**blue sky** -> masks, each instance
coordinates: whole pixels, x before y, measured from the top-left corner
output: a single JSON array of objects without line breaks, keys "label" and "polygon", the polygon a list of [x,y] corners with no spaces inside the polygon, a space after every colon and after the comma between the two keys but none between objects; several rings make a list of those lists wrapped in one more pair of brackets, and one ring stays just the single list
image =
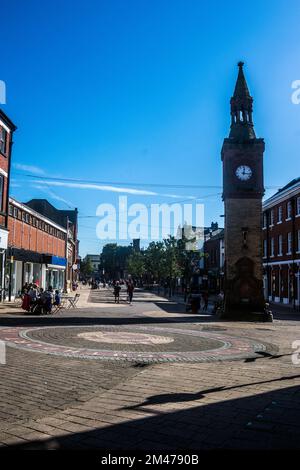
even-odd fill
[{"label": "blue sky", "polygon": [[[18,126],[13,152],[12,195],[23,201],[36,197],[46,197],[59,208],[79,207],[81,254],[99,252],[101,244],[95,235],[97,219],[93,217],[100,203],[116,204],[119,193],[98,188],[76,187],[61,181],[33,178],[25,175],[93,181],[127,183],[222,186],[222,175],[220,152],[223,138],[229,133],[229,104],[237,74],[236,62],[241,59],[245,61],[245,72],[254,103],[254,118],[256,133],[266,141],[265,164],[265,186],[282,186],[299,174],[300,122],[300,107],[291,102],[291,83],[300,78],[300,45],[299,36],[300,4],[296,1],[252,1],[250,6],[239,1],[145,0],[27,1],[11,0],[1,5],[1,33],[2,43],[0,77],[7,85],[7,104],[1,107]],[[156,193],[178,195],[177,199],[164,196],[129,195],[129,203],[175,202],[190,196],[204,198],[206,224],[217,220],[222,224],[221,188],[145,188]],[[128,188],[144,189],[127,184]]]}]

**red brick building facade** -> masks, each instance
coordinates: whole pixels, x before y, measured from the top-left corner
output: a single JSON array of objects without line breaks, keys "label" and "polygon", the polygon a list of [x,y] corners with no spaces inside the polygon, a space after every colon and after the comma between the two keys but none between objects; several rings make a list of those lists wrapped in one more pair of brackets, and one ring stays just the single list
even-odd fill
[{"label": "red brick building facade", "polygon": [[289,183],[270,198],[263,203],[263,255],[264,277],[264,285],[265,297],[271,301],[289,304],[295,307],[299,306],[300,290],[300,196],[300,177]]},{"label": "red brick building facade", "polygon": [[11,161],[11,155],[13,140],[13,134],[16,129],[16,127],[3,111],[0,110],[0,278],[1,300],[2,298],[2,290],[4,287],[4,276],[8,236],[8,204],[9,184]]},{"label": "red brick building facade", "polygon": [[[262,235],[263,239],[263,275],[264,295],[266,300],[284,304],[288,304],[298,309],[300,308],[300,178],[296,178],[263,203]],[[217,291],[221,288],[224,268],[224,232],[221,231],[206,238],[204,245],[205,259],[205,269],[211,289],[215,285]]]},{"label": "red brick building facade", "polygon": [[66,258],[67,240],[67,230],[63,227],[41,214],[35,211],[26,205],[11,198],[9,200],[9,208],[8,227],[9,231],[8,244],[8,252],[6,272],[6,281],[9,298],[15,297],[21,290],[25,282],[34,283],[44,288],[50,285],[56,289],[64,289],[65,283],[67,264]]}]

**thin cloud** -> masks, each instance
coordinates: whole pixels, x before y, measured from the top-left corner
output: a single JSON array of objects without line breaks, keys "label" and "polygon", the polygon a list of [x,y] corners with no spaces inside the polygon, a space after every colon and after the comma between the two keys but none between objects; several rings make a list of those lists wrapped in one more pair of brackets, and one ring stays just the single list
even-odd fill
[{"label": "thin cloud", "polygon": [[43,169],[36,166],[28,165],[17,163],[13,163],[13,167],[16,169],[21,171],[28,172],[38,175],[45,175],[45,171]]},{"label": "thin cloud", "polygon": [[31,187],[42,191],[48,195],[51,198],[58,201],[65,203],[67,206],[75,208],[74,207],[76,206],[71,202],[58,195],[49,189],[49,188],[38,185],[32,185]]},{"label": "thin cloud", "polygon": [[75,183],[67,182],[55,181],[47,180],[45,181],[41,180],[35,181],[31,181],[49,186],[80,189],[90,190],[105,191],[119,193],[136,195],[153,196],[165,196],[174,198],[179,196],[173,195],[161,194],[156,192],[144,190],[140,190],[131,188],[110,186],[111,185],[99,185],[90,183],[86,183],[74,182]]}]

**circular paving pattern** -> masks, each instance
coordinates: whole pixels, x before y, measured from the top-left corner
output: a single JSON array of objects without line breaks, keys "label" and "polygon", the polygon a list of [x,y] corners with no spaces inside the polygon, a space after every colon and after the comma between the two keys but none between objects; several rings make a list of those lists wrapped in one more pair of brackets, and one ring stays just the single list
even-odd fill
[{"label": "circular paving pattern", "polygon": [[200,330],[146,326],[102,326],[90,325],[85,327],[79,326],[35,327],[31,328],[0,328],[0,340],[5,341],[7,345],[16,348],[31,351],[74,358],[141,362],[145,363],[168,362],[206,362],[239,359],[255,357],[257,352],[266,351],[266,345],[250,339],[231,336],[223,333],[211,332],[205,332]]},{"label": "circular paving pattern", "polygon": [[94,331],[96,332],[87,332],[79,333],[77,336],[86,340],[91,341],[95,341],[101,343],[134,345],[138,344],[149,345],[170,343],[174,341],[173,337],[169,337],[154,335],[144,334],[140,333],[120,332]]}]

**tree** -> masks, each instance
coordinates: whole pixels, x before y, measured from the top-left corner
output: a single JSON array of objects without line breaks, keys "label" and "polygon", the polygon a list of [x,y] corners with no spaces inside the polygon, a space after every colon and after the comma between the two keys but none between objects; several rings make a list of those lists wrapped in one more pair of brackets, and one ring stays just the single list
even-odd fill
[{"label": "tree", "polygon": [[145,260],[143,254],[144,253],[134,251],[129,257],[127,261],[127,268],[130,275],[134,278],[141,278],[144,274],[146,271],[145,264]]},{"label": "tree", "polygon": [[154,280],[159,281],[166,276],[166,266],[164,261],[165,257],[165,248],[163,242],[151,242],[148,247],[144,252],[145,262],[145,267],[147,272]]},{"label": "tree", "polygon": [[102,252],[100,259],[101,261],[101,266],[103,270],[104,268],[105,275],[111,278],[114,278],[116,270],[116,262],[117,244],[115,243],[109,243],[104,246]]},{"label": "tree", "polygon": [[81,275],[85,278],[89,278],[93,272],[94,271],[93,266],[90,259],[88,257],[86,260],[82,260],[80,264],[80,271]]},{"label": "tree", "polygon": [[104,246],[101,255],[101,266],[103,270],[104,268],[105,275],[111,279],[116,279],[123,276],[126,268],[127,261],[133,250],[132,246],[119,246],[115,243],[109,243]]},{"label": "tree", "polygon": [[169,281],[170,296],[174,290],[175,284],[175,279],[181,276],[182,273],[179,261],[179,256],[178,241],[175,237],[171,236],[167,239],[164,239],[165,253],[165,260],[166,268]]}]

